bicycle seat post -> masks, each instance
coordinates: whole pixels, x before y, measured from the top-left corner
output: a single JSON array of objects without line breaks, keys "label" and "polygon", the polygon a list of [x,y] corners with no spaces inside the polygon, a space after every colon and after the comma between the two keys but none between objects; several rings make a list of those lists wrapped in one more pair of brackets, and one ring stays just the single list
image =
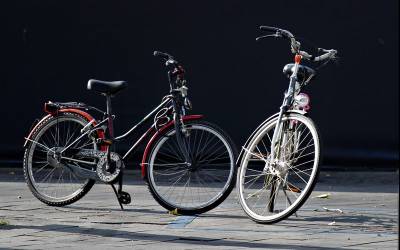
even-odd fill
[{"label": "bicycle seat post", "polygon": [[108,133],[109,139],[113,139],[114,137],[113,123],[112,110],[111,99],[111,95],[109,94],[104,95],[106,96],[107,115],[108,121]]},{"label": "bicycle seat post", "polygon": [[[107,136],[109,140],[112,141],[114,137],[113,126],[112,108],[111,101],[111,97],[113,97],[109,94],[104,94],[106,98],[106,110],[108,121],[108,129],[105,131]],[[113,151],[110,147],[114,146],[113,145],[109,145],[108,147],[107,154],[107,161],[108,163],[106,169],[108,170],[110,167],[109,163],[111,162],[111,156],[110,158],[111,151]]]}]

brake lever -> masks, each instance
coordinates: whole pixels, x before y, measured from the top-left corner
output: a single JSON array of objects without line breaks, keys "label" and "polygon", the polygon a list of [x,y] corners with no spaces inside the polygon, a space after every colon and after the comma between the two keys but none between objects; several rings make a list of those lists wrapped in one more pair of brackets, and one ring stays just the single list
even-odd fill
[{"label": "brake lever", "polygon": [[282,37],[282,34],[281,36],[278,32],[274,34],[272,34],[261,36],[256,38],[256,41],[258,41],[265,38],[270,37]]},{"label": "brake lever", "polygon": [[341,57],[340,57],[336,55],[334,55],[331,59],[336,65],[340,65],[341,61]]}]

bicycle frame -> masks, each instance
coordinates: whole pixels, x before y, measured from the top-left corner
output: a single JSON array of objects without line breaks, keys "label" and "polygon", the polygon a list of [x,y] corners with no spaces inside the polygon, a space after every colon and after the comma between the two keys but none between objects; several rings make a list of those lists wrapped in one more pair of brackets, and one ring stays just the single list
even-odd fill
[{"label": "bicycle frame", "polygon": [[[168,96],[164,101],[151,111],[145,117],[123,134],[114,138],[109,138],[114,141],[118,142],[126,138],[142,125],[148,120],[159,111],[167,106],[172,101],[172,97]],[[108,115],[106,118],[99,122],[92,128],[83,133],[77,138],[62,150],[61,153],[63,153],[71,147],[77,142],[87,135],[97,130],[104,130],[103,125],[107,124],[109,129],[111,130],[110,136],[112,137],[113,132],[111,129],[110,124],[113,124],[113,119],[112,115]],[[125,159],[143,140],[154,128],[155,130],[155,124],[153,124],[130,148],[124,155],[122,158]],[[172,107],[168,107],[169,110]],[[85,128],[81,129],[84,130]]]}]

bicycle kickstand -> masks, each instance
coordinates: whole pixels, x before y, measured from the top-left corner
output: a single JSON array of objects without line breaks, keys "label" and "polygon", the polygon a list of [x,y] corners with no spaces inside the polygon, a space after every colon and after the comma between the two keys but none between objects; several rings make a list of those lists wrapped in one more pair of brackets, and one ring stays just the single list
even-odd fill
[{"label": "bicycle kickstand", "polygon": [[124,210],[123,204],[127,204],[131,203],[131,197],[129,193],[122,191],[123,181],[123,172],[121,172],[118,182],[118,191],[113,183],[111,186],[116,196],[118,201],[122,211],[123,210]]}]

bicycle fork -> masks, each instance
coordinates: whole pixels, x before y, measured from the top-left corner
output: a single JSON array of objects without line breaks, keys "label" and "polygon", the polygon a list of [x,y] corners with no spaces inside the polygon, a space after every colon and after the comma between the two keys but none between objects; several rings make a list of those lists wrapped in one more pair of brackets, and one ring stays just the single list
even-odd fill
[{"label": "bicycle fork", "polygon": [[[279,147],[276,147],[278,142],[281,138],[283,129],[283,124],[282,122],[283,116],[289,108],[293,102],[293,100],[295,92],[295,87],[297,80],[297,76],[298,68],[300,60],[299,61],[296,57],[295,62],[296,60],[295,65],[292,74],[290,78],[290,81],[288,89],[285,93],[283,102],[280,108],[280,111],[278,116],[276,125],[274,131],[272,141],[271,143],[270,162],[269,166],[266,166],[266,168],[272,165],[270,164],[275,165],[277,161],[276,156],[280,154],[280,144]],[[268,169],[264,169],[264,171],[266,170]]]},{"label": "bicycle fork", "polygon": [[[296,62],[293,72],[290,78],[289,88],[285,93],[283,102],[280,108],[280,110],[274,130],[273,137],[271,143],[271,150],[269,160],[266,164],[264,168],[265,173],[271,172],[275,181],[271,185],[270,201],[268,206],[268,210],[273,213],[274,209],[274,202],[276,198],[278,192],[277,191],[280,185],[286,185],[286,166],[279,161],[279,157],[282,153],[281,152],[282,148],[280,147],[286,143],[282,140],[289,140],[283,136],[283,116],[287,111],[292,104],[295,92],[295,85],[297,81],[297,73],[299,64]],[[289,204],[293,204],[286,193],[284,188],[283,191],[289,203]]]},{"label": "bicycle fork", "polygon": [[185,126],[182,119],[182,116],[176,113],[174,114],[175,126],[175,133],[177,140],[178,146],[180,149],[184,157],[184,159],[186,163],[190,167],[192,164],[192,160],[190,156],[190,151],[188,143],[186,143],[186,139],[187,133]]}]

